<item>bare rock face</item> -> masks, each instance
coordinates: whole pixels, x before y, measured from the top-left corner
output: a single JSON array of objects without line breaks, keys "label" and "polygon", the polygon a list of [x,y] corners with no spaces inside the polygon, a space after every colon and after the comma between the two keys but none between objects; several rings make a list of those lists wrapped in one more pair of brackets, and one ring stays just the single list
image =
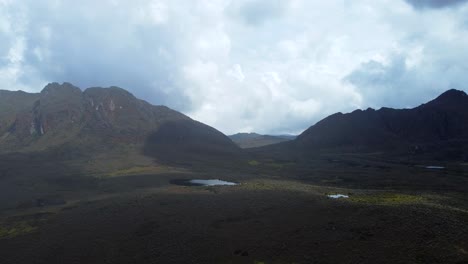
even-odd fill
[{"label": "bare rock face", "polygon": [[82,93],[80,89],[68,83],[61,84],[53,83],[48,85],[41,91],[39,100],[36,101],[33,107],[32,111],[35,129],[34,134],[41,136],[47,133],[56,133],[61,131],[59,130],[72,130],[80,120],[83,111],[82,100]]},{"label": "bare rock face", "polygon": [[[180,134],[179,129],[196,132],[202,135],[196,137],[202,151],[204,146],[211,148],[212,143],[211,136],[217,136],[216,147],[222,152],[225,146],[229,152],[238,150],[228,138],[218,131],[205,125],[201,124],[178,112],[164,106],[155,106],[137,98],[127,91],[118,87],[102,88],[97,87],[89,88],[83,91],[69,83],[50,83],[40,93],[34,94],[20,92],[0,91],[0,152],[23,151],[37,151],[65,145],[82,149],[111,148],[118,144],[133,144],[142,146],[148,142],[150,135],[154,138],[154,134],[163,126],[167,130],[166,122],[183,122],[185,127],[171,127],[175,131],[164,132],[164,140],[171,142],[171,136],[176,137]],[[152,149],[145,147],[147,153],[153,153]],[[204,134],[203,130],[210,131]],[[189,129],[194,127],[198,129]]]}]

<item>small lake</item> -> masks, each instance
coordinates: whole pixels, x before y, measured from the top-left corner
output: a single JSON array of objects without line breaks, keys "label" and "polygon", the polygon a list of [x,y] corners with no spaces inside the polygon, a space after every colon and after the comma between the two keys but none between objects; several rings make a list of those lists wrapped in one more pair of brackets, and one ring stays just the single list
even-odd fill
[{"label": "small lake", "polygon": [[177,179],[169,181],[172,184],[186,186],[229,186],[238,185],[238,183],[220,180],[218,179]]},{"label": "small lake", "polygon": [[333,199],[345,198],[349,198],[349,197],[348,195],[340,194],[331,194],[326,196]]},{"label": "small lake", "polygon": [[445,169],[445,167],[441,166],[425,166],[426,169]]}]

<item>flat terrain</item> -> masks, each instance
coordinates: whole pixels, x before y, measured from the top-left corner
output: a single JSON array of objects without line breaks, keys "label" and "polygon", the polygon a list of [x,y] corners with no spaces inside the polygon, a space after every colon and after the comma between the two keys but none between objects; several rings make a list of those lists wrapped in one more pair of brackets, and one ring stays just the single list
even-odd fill
[{"label": "flat terrain", "polygon": [[[237,170],[230,168],[197,168],[193,170],[156,170],[132,169],[115,173],[105,177],[69,176],[65,172],[68,168],[32,161],[29,166],[52,166],[47,170],[55,175],[37,173],[35,184],[42,191],[25,193],[15,201],[3,202],[0,218],[0,251],[1,263],[247,263],[468,263],[468,175],[462,163],[443,164],[447,169],[431,170],[419,164],[389,161],[367,156],[325,155],[307,163],[295,164],[291,161],[251,160]],[[238,186],[196,187],[171,185],[170,180],[186,178],[215,178],[240,182]],[[7,172],[2,178],[2,190],[15,187],[16,193],[33,187],[21,185],[21,181],[14,181]],[[329,199],[326,194],[348,194],[350,199]],[[27,173],[23,170],[14,179],[27,179]]]}]

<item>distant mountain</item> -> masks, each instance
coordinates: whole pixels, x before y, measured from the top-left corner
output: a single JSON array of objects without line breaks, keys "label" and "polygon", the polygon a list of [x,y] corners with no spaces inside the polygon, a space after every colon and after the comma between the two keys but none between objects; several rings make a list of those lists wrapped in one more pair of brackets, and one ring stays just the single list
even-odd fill
[{"label": "distant mountain", "polygon": [[15,92],[0,90],[0,152],[25,152],[51,150],[56,152],[58,156],[88,155],[105,152],[125,154],[127,151],[134,150],[161,160],[167,160],[170,155],[172,161],[183,161],[190,156],[212,156],[235,155],[241,150],[227,137],[217,130],[199,122],[193,120],[183,114],[164,106],[155,106],[137,98],[125,90],[117,87],[103,88],[89,88],[83,91],[69,83],[50,83],[39,93],[27,93],[20,91]]},{"label": "distant mountain", "polygon": [[439,152],[447,158],[454,158],[459,159],[467,157],[468,135],[468,96],[464,91],[450,90],[445,92],[432,101],[412,109],[399,109],[383,108],[376,110],[370,108],[364,111],[358,110],[348,114],[337,113],[325,118],[309,128],[300,135],[291,144],[297,149],[308,151],[314,151],[322,149],[340,149],[348,151],[387,150],[404,150],[415,153],[422,152]]},{"label": "distant mountain", "polygon": [[264,146],[292,140],[296,138],[296,136],[290,135],[263,135],[255,133],[239,133],[228,136],[232,141],[242,148],[251,148]]}]

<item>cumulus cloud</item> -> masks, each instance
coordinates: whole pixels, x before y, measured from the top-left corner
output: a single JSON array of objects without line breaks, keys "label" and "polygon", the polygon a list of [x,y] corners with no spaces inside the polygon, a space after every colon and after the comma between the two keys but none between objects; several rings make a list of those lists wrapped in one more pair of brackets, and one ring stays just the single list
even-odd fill
[{"label": "cumulus cloud", "polygon": [[443,7],[429,1],[359,0],[314,1],[300,0],[283,1],[277,0],[141,0],[133,1],[113,0],[72,2],[68,1],[20,1],[0,0],[0,89],[39,91],[48,81],[71,82],[81,87],[117,85],[152,103],[167,105],[228,134],[240,131],[266,133],[298,133],[327,115],[339,111],[346,112],[358,108],[389,106],[394,107],[412,107],[429,99],[449,88],[465,89],[468,60],[466,25],[468,8],[464,5],[452,3],[454,8],[432,8],[433,12],[418,12],[422,7]]},{"label": "cumulus cloud", "polygon": [[[450,11],[429,15],[423,14],[414,15],[414,19],[418,19],[418,23],[412,27],[411,31],[405,32],[405,37],[396,45],[394,50],[381,60],[369,60],[364,62],[342,80],[353,85],[358,93],[362,95],[364,104],[377,108],[382,106],[399,107],[412,107],[432,99],[445,90],[453,88],[463,90],[467,90],[468,78],[466,72],[468,68],[468,52],[463,51],[468,42],[468,36],[464,34],[459,22],[464,19],[462,14],[466,10],[459,10],[458,12]],[[448,15],[455,16],[455,19],[449,18]]]}]

